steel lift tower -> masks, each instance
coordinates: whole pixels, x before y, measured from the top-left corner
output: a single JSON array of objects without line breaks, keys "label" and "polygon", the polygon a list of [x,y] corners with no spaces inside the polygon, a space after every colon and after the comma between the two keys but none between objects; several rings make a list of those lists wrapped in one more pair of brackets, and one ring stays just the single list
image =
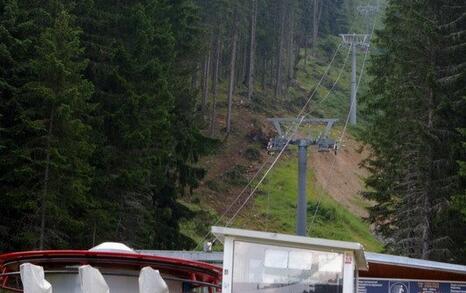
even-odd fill
[{"label": "steel lift tower", "polygon": [[[306,119],[302,118],[269,118],[268,121],[272,122],[278,134],[278,136],[270,140],[267,148],[269,152],[280,151],[288,144],[298,145],[298,187],[298,194],[296,220],[296,234],[300,236],[306,236],[307,228],[307,195],[306,191],[307,179],[307,150],[309,146],[316,145],[319,152],[328,152],[332,150],[337,151],[337,145],[335,141],[329,138],[331,127],[339,120],[335,119],[322,119],[310,118]],[[325,126],[322,132],[314,137],[310,134],[306,136],[293,135],[292,137],[287,137],[282,130],[282,126],[285,124],[292,124],[294,123],[299,123],[302,125],[320,125]]]},{"label": "steel lift tower", "polygon": [[358,13],[363,17],[364,17],[366,24],[366,31],[367,33],[371,33],[371,18],[376,15],[379,11],[379,6],[377,5],[359,5],[357,8]]},{"label": "steel lift tower", "polygon": [[342,38],[344,44],[351,47],[352,53],[352,60],[351,83],[350,111],[350,125],[357,125],[357,72],[356,74],[357,64],[356,59],[357,49],[368,50],[369,46],[369,34],[339,34]]},{"label": "steel lift tower", "polygon": [[372,16],[376,14],[379,10],[379,6],[377,5],[359,5],[357,8],[358,13],[363,16]]}]

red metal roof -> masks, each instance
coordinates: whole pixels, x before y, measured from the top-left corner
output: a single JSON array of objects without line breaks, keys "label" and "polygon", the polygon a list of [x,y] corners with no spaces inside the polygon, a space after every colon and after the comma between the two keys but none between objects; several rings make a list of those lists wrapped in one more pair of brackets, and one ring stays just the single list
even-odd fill
[{"label": "red metal roof", "polygon": [[222,268],[214,265],[196,261],[166,257],[135,253],[108,252],[104,251],[72,250],[51,250],[47,251],[32,251],[11,253],[0,255],[0,288],[4,288],[8,277],[6,274],[19,271],[19,265],[23,263],[28,262],[46,267],[59,267],[73,265],[82,265],[87,264],[109,268],[122,268],[138,270],[143,267],[150,266],[164,273],[170,274],[180,278],[199,282],[203,282],[215,285],[220,285],[222,277]]},{"label": "red metal roof", "polygon": [[362,277],[379,278],[402,279],[428,280],[447,281],[453,281],[466,282],[466,275],[458,273],[441,271],[432,269],[425,269],[409,267],[401,265],[386,264],[376,263],[369,263],[369,271],[359,271],[359,276]]}]

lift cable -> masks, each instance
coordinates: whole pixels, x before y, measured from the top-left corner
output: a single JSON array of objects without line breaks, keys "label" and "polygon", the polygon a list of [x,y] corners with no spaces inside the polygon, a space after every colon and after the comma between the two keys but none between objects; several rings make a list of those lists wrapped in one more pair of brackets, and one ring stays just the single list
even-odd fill
[{"label": "lift cable", "polygon": [[[328,183],[330,178],[333,178],[333,173],[335,170],[336,157],[334,157],[329,171],[328,176],[325,182],[325,185],[320,194],[311,222],[308,228],[307,235],[309,235],[310,230],[314,223],[321,204],[323,190],[327,189]],[[350,106],[350,107],[345,123],[342,133],[339,139],[339,145],[342,145],[342,142],[346,134],[349,122],[352,109],[355,106],[353,101]],[[370,50],[370,46],[365,52],[363,62],[361,68],[359,79],[357,85],[357,90],[359,89],[366,63],[368,54]],[[370,43],[375,29],[376,21],[377,17],[374,17],[373,22],[372,28],[371,32],[369,36],[369,45]]]},{"label": "lift cable", "polygon": [[[288,135],[291,129],[287,130],[287,137],[290,138],[277,155],[270,166],[252,191],[248,196],[245,201],[233,216],[229,220],[226,225],[227,227],[231,224],[238,214],[244,207],[264,180],[276,163],[286,149],[290,142],[292,137],[294,136],[305,117],[306,116],[302,116],[306,109],[317,92],[325,77],[329,72],[331,67],[334,62],[339,51],[343,44],[344,43],[340,43],[334,53],[330,62],[321,78],[312,93],[307,100],[305,104],[300,111],[298,115],[296,120],[300,119],[292,131],[291,135]],[[241,197],[244,193],[252,184],[265,167],[272,157],[269,157],[249,181],[239,194],[229,206],[222,214],[220,218],[214,223],[214,226],[221,222],[227,214]],[[195,249],[195,250],[199,249],[202,245],[208,238],[211,233],[210,230],[205,236],[198,244]]]},{"label": "lift cable", "polygon": [[[214,226],[215,226],[221,222],[224,218],[230,211],[236,203],[248,189],[261,172],[267,164],[268,164],[272,157],[268,155],[268,157],[260,167],[249,181],[247,184],[241,191],[238,195],[231,203],[226,210],[222,213],[221,217],[217,219],[213,225]],[[207,240],[210,234],[210,231],[209,231],[198,244],[194,250],[196,250],[200,248],[203,243],[203,242]]]},{"label": "lift cable", "polygon": [[343,73],[345,68],[351,52],[351,47],[348,47],[348,50],[343,64],[337,77],[337,78],[328,92],[317,104],[322,104],[330,95],[331,94],[338,83]]},{"label": "lift cable", "polygon": [[309,97],[299,113],[296,118],[297,123],[292,131],[291,135],[286,135],[287,139],[285,144],[280,151],[270,166],[261,179],[256,185],[249,195],[234,215],[229,220],[226,225],[227,227],[231,225],[239,213],[245,206],[254,195],[256,191],[276,164],[282,155],[289,145],[293,137],[297,132],[303,121],[307,115],[303,115],[306,111],[308,106],[315,95],[318,89],[321,85],[325,77],[328,73],[343,43],[340,43],[335,52],[333,56],[324,73],[312,93]]},{"label": "lift cable", "polygon": [[270,166],[262,177],[252,190],[249,195],[242,204],[236,212],[230,219],[226,224],[226,227],[230,226],[233,222],[237,216],[249,201],[254,195],[257,190],[263,182],[280,158],[289,145],[292,139],[291,139],[301,124],[305,117],[306,116],[301,116],[301,118],[294,129],[292,134],[287,140],[287,141]]}]

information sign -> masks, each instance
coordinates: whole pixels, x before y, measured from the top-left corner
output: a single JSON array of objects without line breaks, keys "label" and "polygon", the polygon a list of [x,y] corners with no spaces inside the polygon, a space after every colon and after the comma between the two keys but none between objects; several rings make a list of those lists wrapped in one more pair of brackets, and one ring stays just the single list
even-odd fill
[{"label": "information sign", "polygon": [[454,283],[442,281],[428,281],[400,280],[391,279],[389,280],[383,279],[383,280],[367,278],[360,278],[358,284],[358,293],[466,293],[466,283]]}]

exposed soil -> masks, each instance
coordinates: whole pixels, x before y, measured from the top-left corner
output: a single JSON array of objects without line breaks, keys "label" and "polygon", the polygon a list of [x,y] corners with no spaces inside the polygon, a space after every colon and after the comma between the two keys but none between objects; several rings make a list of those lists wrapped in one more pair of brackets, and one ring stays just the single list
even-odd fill
[{"label": "exposed soil", "polygon": [[[242,176],[246,181],[253,177],[262,164],[268,159],[268,155],[265,149],[264,138],[273,135],[273,128],[266,120],[267,117],[262,114],[253,111],[244,103],[236,102],[232,116],[232,133],[227,137],[225,137],[225,124],[226,116],[223,112],[217,115],[217,122],[216,137],[223,142],[217,153],[203,158],[200,165],[207,170],[206,176],[196,191],[197,194],[202,194],[203,199],[208,198],[210,204],[219,214],[223,214],[228,207],[240,193],[246,184],[233,185],[225,183],[223,177],[228,171],[240,166],[246,170]],[[249,147],[257,150],[259,154],[257,160],[248,160],[245,156],[245,152]],[[220,190],[214,190],[208,185],[214,181],[219,185]],[[233,207],[228,215],[230,216],[243,201],[238,199],[238,203]],[[241,199],[248,197],[248,192],[245,192]]]},{"label": "exposed soil", "polygon": [[[368,213],[366,207],[371,204],[362,198],[361,193],[364,188],[363,178],[368,175],[368,171],[360,166],[361,161],[367,158],[369,154],[367,148],[364,148],[356,141],[347,135],[336,156],[333,152],[326,153],[312,152],[311,153],[308,165],[314,170],[315,178],[316,183],[324,189],[327,193],[353,213],[362,217],[367,217]],[[334,165],[333,170],[330,169],[333,163]]]}]

